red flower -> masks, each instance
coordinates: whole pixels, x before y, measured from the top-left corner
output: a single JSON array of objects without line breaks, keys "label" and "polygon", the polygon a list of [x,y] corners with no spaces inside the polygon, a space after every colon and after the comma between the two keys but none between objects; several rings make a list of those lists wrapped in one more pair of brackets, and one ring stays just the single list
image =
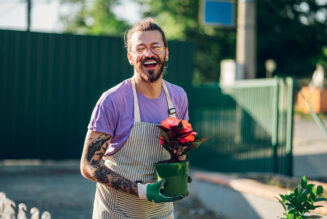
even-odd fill
[{"label": "red flower", "polygon": [[163,145],[164,143],[164,138],[160,136],[160,144]]},{"label": "red flower", "polygon": [[168,118],[162,121],[161,126],[165,127],[165,128],[169,129],[174,126],[178,126],[179,122],[181,121],[175,118],[172,118],[168,117]]},{"label": "red flower", "polygon": [[184,120],[182,120],[183,129],[182,133],[192,132],[191,131],[193,130],[191,125],[188,121]]},{"label": "red flower", "polygon": [[189,135],[182,136],[178,138],[178,142],[183,143],[192,142],[196,139],[195,138],[193,134],[189,134]]},{"label": "red flower", "polygon": [[198,138],[200,137],[194,138],[197,134],[193,129],[191,125],[188,121],[184,120],[179,120],[175,118],[167,118],[159,125],[160,131],[160,143],[171,155],[171,160],[178,162],[180,156],[187,154],[191,149],[196,149],[202,142],[207,139],[202,140]]}]

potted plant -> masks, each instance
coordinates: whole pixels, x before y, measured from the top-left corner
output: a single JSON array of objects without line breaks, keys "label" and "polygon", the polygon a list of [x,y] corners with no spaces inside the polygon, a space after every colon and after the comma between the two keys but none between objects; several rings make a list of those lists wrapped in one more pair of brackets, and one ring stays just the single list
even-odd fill
[{"label": "potted plant", "polygon": [[193,149],[197,149],[201,143],[205,141],[208,138],[202,139],[193,130],[191,125],[188,121],[184,120],[179,120],[175,118],[167,118],[159,125],[160,131],[160,142],[163,147],[170,153],[172,159],[159,162],[155,164],[155,167],[158,180],[166,179],[165,187],[161,191],[164,195],[168,196],[185,195],[188,193],[187,187],[188,181],[189,161],[185,160],[180,160],[180,157],[186,155]]},{"label": "potted plant", "polygon": [[314,206],[315,202],[323,201],[327,200],[325,198],[321,197],[323,193],[323,187],[320,185],[316,187],[314,184],[307,184],[307,178],[303,175],[301,182],[293,192],[289,194],[285,195],[280,194],[280,198],[281,199],[277,198],[282,205],[285,211],[284,215],[287,217],[284,219],[293,219],[316,218],[320,218],[320,215],[304,215],[310,211],[323,206]]}]

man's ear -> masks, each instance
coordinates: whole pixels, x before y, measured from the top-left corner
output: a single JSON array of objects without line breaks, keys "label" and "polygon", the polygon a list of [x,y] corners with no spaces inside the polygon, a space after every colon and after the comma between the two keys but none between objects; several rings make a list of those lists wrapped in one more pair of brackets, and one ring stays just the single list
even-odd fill
[{"label": "man's ear", "polygon": [[128,51],[127,55],[130,65],[134,65],[132,54],[129,52]]},{"label": "man's ear", "polygon": [[169,55],[168,47],[166,47],[166,50],[165,61],[168,61]]}]

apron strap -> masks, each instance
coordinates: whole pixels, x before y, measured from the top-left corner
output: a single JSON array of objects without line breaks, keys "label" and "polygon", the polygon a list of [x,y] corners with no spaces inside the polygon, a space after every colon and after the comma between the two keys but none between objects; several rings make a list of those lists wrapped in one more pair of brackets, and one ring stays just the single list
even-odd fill
[{"label": "apron strap", "polygon": [[[136,89],[135,86],[135,82],[133,77],[130,79],[132,86],[134,98],[134,121],[137,122],[141,122],[141,120],[139,106]],[[164,80],[162,84],[163,86],[164,92],[165,92],[168,105],[168,111],[169,117],[173,117],[176,118],[176,109],[175,109],[173,104],[170,98],[168,90],[164,82]]]},{"label": "apron strap", "polygon": [[166,96],[168,104],[168,109],[169,107],[168,111],[169,117],[177,118],[176,117],[176,109],[175,109],[173,104],[170,98],[168,90],[165,83],[164,82],[163,80],[163,88],[166,94]]},{"label": "apron strap", "polygon": [[134,102],[134,120],[135,122],[139,122],[141,121],[140,116],[140,114],[138,100],[136,91],[134,78],[130,78],[132,79],[130,80],[132,85],[133,90]]}]

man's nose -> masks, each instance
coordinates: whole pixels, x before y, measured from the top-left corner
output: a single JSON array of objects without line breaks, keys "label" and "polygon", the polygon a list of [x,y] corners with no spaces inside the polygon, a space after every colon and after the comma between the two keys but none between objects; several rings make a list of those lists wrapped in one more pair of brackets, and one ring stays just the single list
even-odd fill
[{"label": "man's nose", "polygon": [[150,55],[154,55],[154,54],[151,48],[146,48],[145,51],[144,55],[149,56]]}]

